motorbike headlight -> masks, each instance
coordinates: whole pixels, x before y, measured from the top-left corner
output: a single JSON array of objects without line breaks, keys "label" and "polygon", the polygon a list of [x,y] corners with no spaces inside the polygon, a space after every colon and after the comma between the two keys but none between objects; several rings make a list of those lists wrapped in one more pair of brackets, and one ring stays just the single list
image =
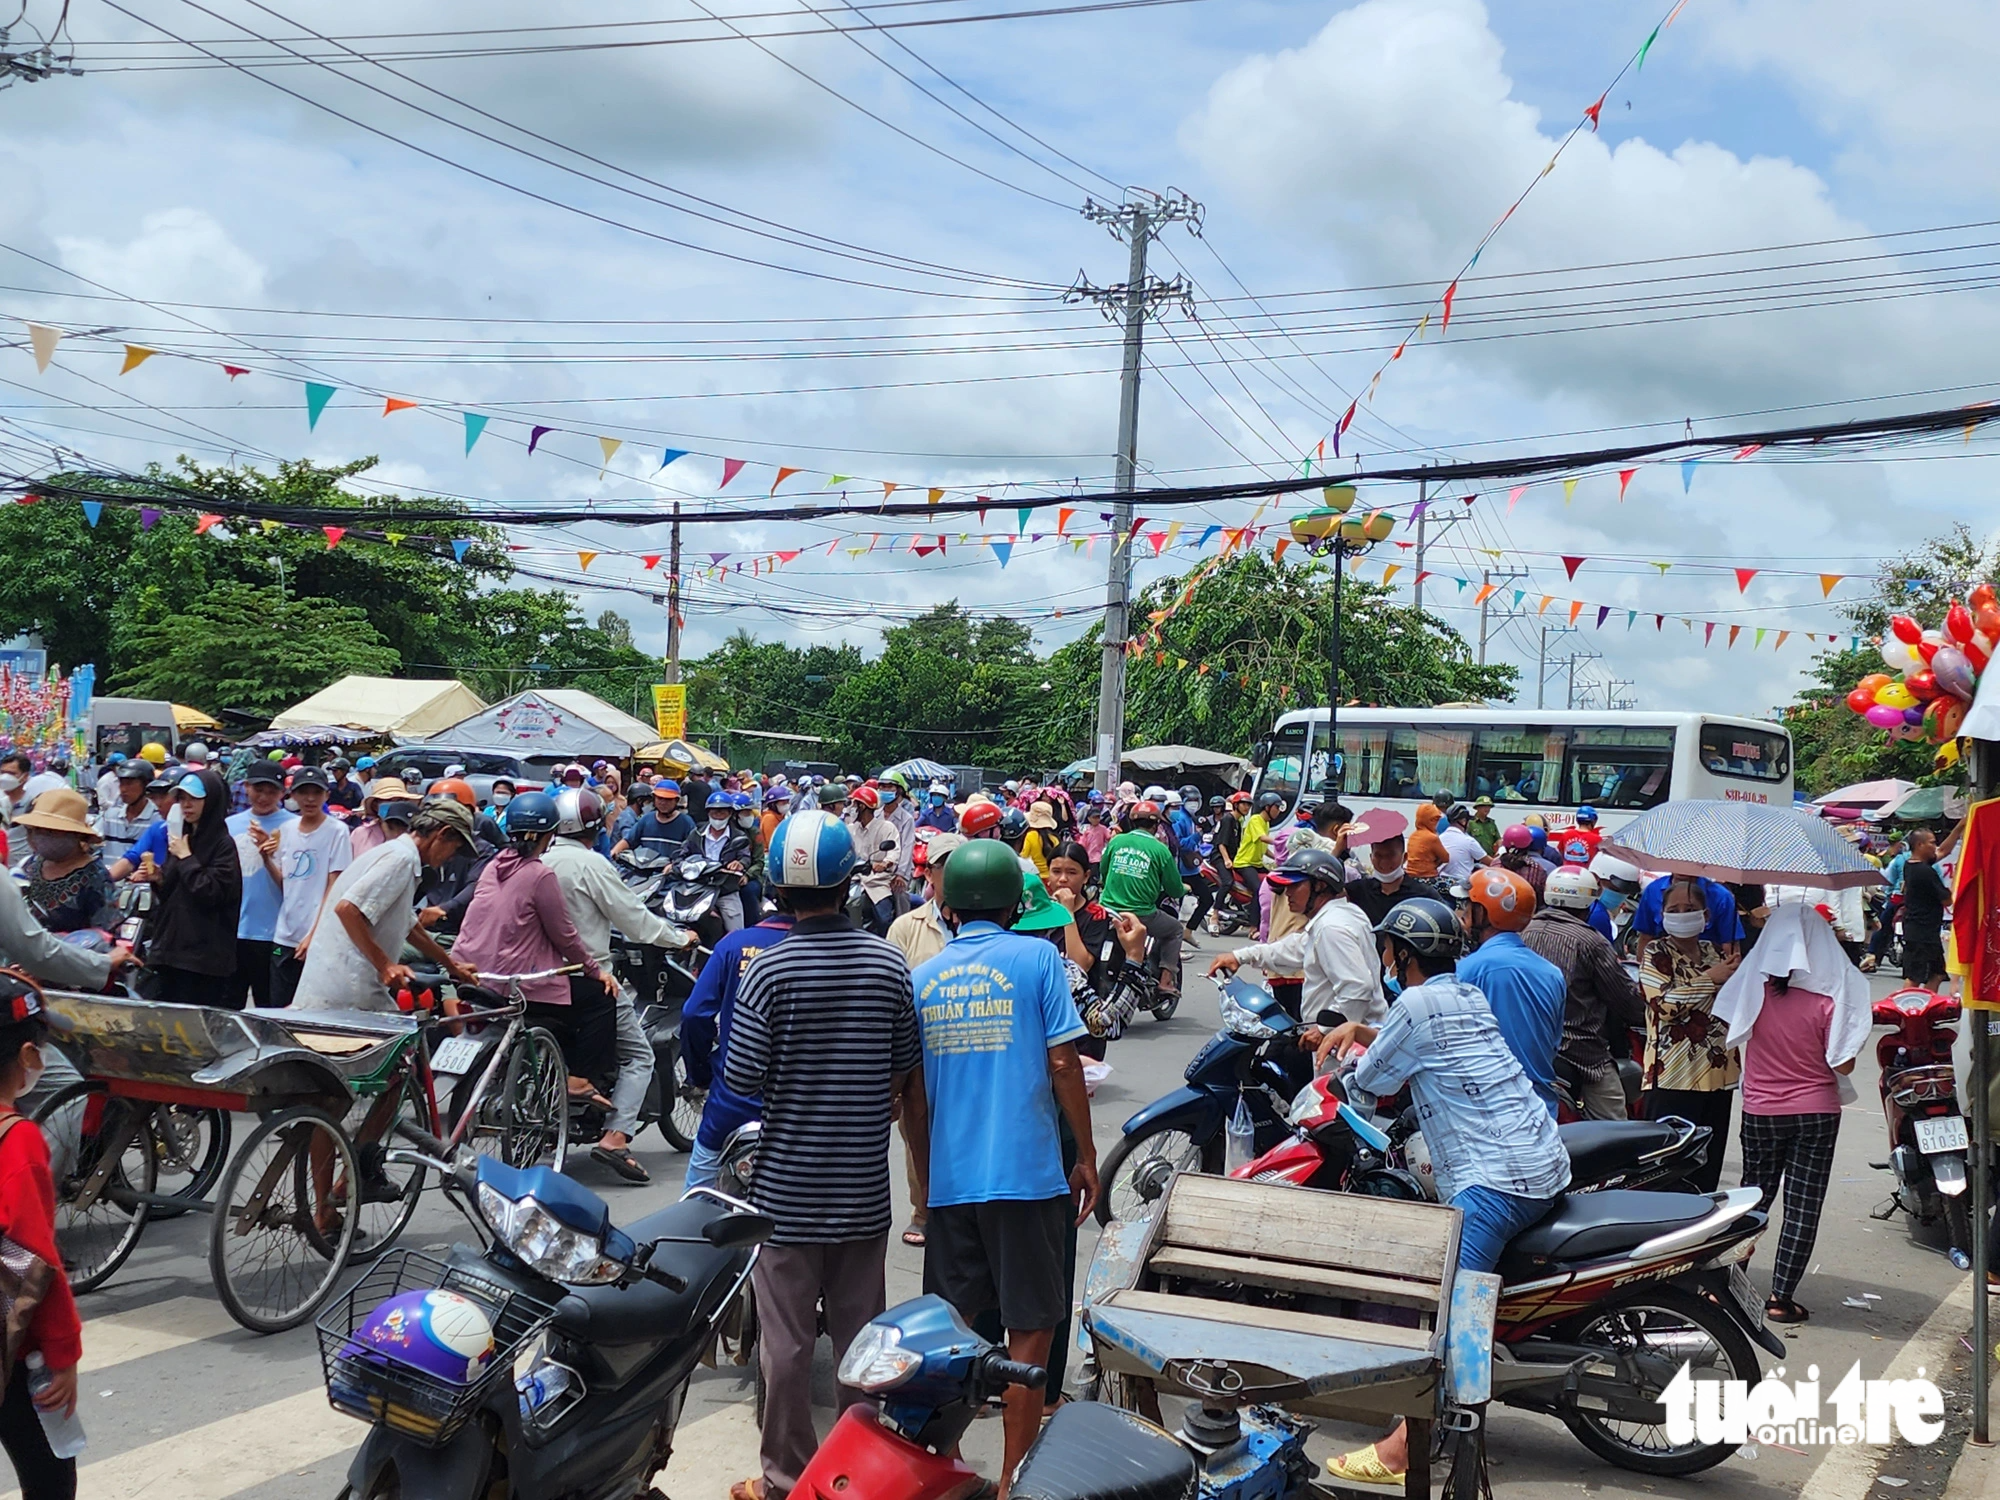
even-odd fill
[{"label": "motorbike headlight", "polygon": [[691,858],[683,861],[680,871],[682,878],[690,880],[698,879],[711,868],[710,864],[705,858]]},{"label": "motorbike headlight", "polygon": [[563,1225],[532,1196],[512,1200],[484,1181],[477,1185],[480,1211],[502,1244],[532,1270],[552,1280],[573,1285],[601,1285],[617,1281],[627,1269],[622,1262],[603,1256],[600,1238]]},{"label": "motorbike headlight", "polygon": [[891,1390],[903,1383],[922,1363],[922,1356],[901,1346],[899,1330],[879,1323],[870,1323],[854,1338],[837,1371],[837,1382],[851,1388],[874,1392]]},{"label": "motorbike headlight", "polygon": [[1286,1123],[1296,1129],[1302,1127],[1319,1116],[1327,1106],[1315,1084],[1310,1083],[1293,1098],[1286,1116]]}]

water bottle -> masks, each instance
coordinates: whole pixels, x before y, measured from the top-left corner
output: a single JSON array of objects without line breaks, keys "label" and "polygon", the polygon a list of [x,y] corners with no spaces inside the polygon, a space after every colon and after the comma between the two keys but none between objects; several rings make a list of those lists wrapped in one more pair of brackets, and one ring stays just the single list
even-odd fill
[{"label": "water bottle", "polygon": [[571,1376],[566,1367],[553,1364],[542,1364],[516,1383],[522,1415],[528,1417],[560,1397],[571,1385]]},{"label": "water bottle", "polygon": [[1244,1095],[1239,1091],[1238,1102],[1226,1126],[1225,1143],[1225,1174],[1233,1174],[1256,1159],[1255,1124]]},{"label": "water bottle", "polygon": [[[46,1410],[38,1406],[36,1410],[43,1426],[50,1446],[56,1457],[65,1459],[74,1458],[82,1452],[86,1444],[86,1437],[80,1419],[73,1409],[67,1416],[56,1411]],[[55,1375],[47,1369],[44,1357],[40,1351],[29,1352],[25,1359],[31,1396],[39,1396],[53,1381]]]}]

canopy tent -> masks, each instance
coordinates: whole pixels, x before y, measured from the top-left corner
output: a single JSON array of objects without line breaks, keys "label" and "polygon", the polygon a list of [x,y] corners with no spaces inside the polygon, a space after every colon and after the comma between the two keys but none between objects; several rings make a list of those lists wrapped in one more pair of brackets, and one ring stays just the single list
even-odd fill
[{"label": "canopy tent", "polygon": [[1895,803],[1916,788],[1914,782],[1896,778],[1886,778],[1847,786],[1813,799],[1814,806],[1869,809]]},{"label": "canopy tent", "polygon": [[350,746],[366,743],[381,738],[375,731],[328,725],[302,725],[288,729],[272,729],[259,732],[244,740],[242,744],[256,750],[286,749],[331,746]]},{"label": "canopy tent", "polygon": [[[1252,770],[1251,763],[1243,758],[1196,747],[1170,744],[1139,748],[1127,748],[1121,756],[1121,770],[1158,776],[1179,773],[1202,773],[1239,786]],[[1095,773],[1096,763],[1094,757],[1086,757],[1063,767],[1060,774],[1067,776],[1087,776]]]},{"label": "canopy tent", "polygon": [[223,723],[195,707],[179,704],[171,704],[176,730],[183,735],[199,732],[215,732],[224,729]]},{"label": "canopy tent", "polygon": [[701,747],[682,740],[656,742],[641,748],[633,754],[636,760],[668,764],[686,770],[698,765],[713,772],[727,772],[730,768],[727,760]]},{"label": "canopy tent", "polygon": [[525,691],[425,736],[426,740],[459,749],[491,750],[531,758],[576,758],[595,756],[624,759],[659,742],[658,730],[589,693],[573,689],[545,689]]},{"label": "canopy tent", "polygon": [[1864,815],[1869,823],[1912,823],[1954,819],[1964,814],[1969,804],[1968,795],[1960,790],[1943,786],[1921,787],[1912,786],[1909,791],[1894,801]]},{"label": "canopy tent", "polygon": [[373,731],[382,737],[425,738],[486,708],[483,700],[456,679],[430,680],[395,679],[353,675],[343,678],[271,719],[271,729],[279,730],[331,725]]}]

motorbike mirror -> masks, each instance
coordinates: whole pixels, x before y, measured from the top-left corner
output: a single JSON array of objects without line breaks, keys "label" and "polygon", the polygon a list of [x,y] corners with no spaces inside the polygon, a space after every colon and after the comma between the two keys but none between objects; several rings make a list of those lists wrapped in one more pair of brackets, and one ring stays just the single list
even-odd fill
[{"label": "motorbike mirror", "polygon": [[769,1239],[775,1228],[774,1221],[767,1215],[739,1212],[708,1222],[703,1229],[703,1237],[716,1248],[733,1249],[763,1243]]}]

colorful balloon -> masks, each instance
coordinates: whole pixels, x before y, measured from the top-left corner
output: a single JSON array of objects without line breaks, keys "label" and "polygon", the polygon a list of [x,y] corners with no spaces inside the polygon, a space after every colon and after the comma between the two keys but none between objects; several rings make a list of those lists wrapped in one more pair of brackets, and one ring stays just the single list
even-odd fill
[{"label": "colorful balloon", "polygon": [[1927,709],[1921,705],[1904,710],[1904,724],[1910,726],[1917,726],[1923,723]]},{"label": "colorful balloon", "polygon": [[1916,706],[1919,700],[1903,682],[1893,681],[1878,690],[1875,696],[1875,702],[1880,705],[1905,710]]},{"label": "colorful balloon", "polygon": [[1926,664],[1933,663],[1937,652],[1951,644],[1947,637],[1940,630],[1926,630],[1917,644],[1917,649]]},{"label": "colorful balloon", "polygon": [[1920,647],[1892,636],[1884,639],[1879,648],[1882,660],[1892,671],[1901,672],[1921,668],[1927,664],[1926,659],[1920,655]]},{"label": "colorful balloon", "polygon": [[1971,639],[1974,627],[1972,612],[1963,604],[1955,602],[1948,609],[1943,626],[1944,632],[1949,639],[1962,646]]},{"label": "colorful balloon", "polygon": [[1904,679],[1904,685],[1919,701],[1928,702],[1938,696],[1942,690],[1937,683],[1934,672],[1928,668],[1913,673]]},{"label": "colorful balloon", "polygon": [[1922,631],[1918,623],[1909,616],[1897,615],[1890,618],[1890,626],[1895,638],[1914,644],[1921,640]]},{"label": "colorful balloon", "polygon": [[1858,681],[1857,687],[1867,691],[1871,696],[1882,687],[1894,679],[1889,674],[1881,672],[1874,672],[1865,675]]},{"label": "colorful balloon", "polygon": [[1914,725],[1906,723],[1888,731],[1888,738],[1892,741],[1916,740],[1924,738],[1928,731],[1924,725]]},{"label": "colorful balloon", "polygon": [[1967,704],[1952,698],[1938,699],[1938,742],[1942,743],[1958,738],[1968,710]]},{"label": "colorful balloon", "polygon": [[1865,716],[1868,722],[1875,727],[1887,729],[1903,724],[1904,720],[1902,710],[1878,704],[1867,709]]},{"label": "colorful balloon", "polygon": [[1976,683],[1976,673],[1965,653],[1953,646],[1945,646],[1936,651],[1931,662],[1932,670],[1938,683],[1947,694],[1970,702]]},{"label": "colorful balloon", "polygon": [[1978,631],[1990,637],[2000,639],[2000,604],[1989,602],[1977,607],[1974,612],[1975,626]]},{"label": "colorful balloon", "polygon": [[1996,594],[1995,586],[1988,581],[1973,587],[1968,596],[1968,602],[1975,612],[2000,602],[2000,594]]},{"label": "colorful balloon", "polygon": [[1856,715],[1866,715],[1869,709],[1875,706],[1873,693],[1864,687],[1858,686],[1846,696],[1846,704]]},{"label": "colorful balloon", "polygon": [[1962,648],[1975,674],[1975,684],[1978,675],[1983,673],[1991,657],[1991,649],[1981,644],[1980,637],[1976,636]]}]

